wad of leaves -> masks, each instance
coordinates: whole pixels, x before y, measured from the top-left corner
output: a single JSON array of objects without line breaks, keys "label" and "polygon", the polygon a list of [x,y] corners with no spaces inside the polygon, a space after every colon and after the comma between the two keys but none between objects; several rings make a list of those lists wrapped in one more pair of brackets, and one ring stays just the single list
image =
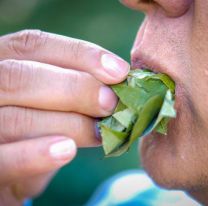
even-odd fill
[{"label": "wad of leaves", "polygon": [[118,104],[113,114],[110,116],[101,120],[98,124],[101,134],[104,152],[106,157],[118,156],[128,151],[133,142],[140,137],[144,137],[153,131],[164,134],[167,134],[167,125],[170,119],[176,117],[176,112],[174,108],[174,96],[175,84],[167,75],[160,73],[154,73],[148,70],[143,70],[138,69],[134,70],[131,70],[128,75],[127,80],[119,84],[111,86],[113,90],[119,98]]}]

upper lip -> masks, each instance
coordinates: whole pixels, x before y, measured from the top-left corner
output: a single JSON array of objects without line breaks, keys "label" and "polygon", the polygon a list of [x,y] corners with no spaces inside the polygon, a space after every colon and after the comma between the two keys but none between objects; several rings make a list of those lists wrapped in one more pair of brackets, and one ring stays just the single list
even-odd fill
[{"label": "upper lip", "polygon": [[157,73],[164,73],[171,77],[174,81],[177,81],[177,79],[176,75],[175,75],[173,70],[169,68],[164,64],[163,64],[161,59],[158,57],[157,59],[156,55],[147,54],[136,49],[136,50],[133,51],[131,55],[131,66],[136,69],[149,69],[154,72]]}]

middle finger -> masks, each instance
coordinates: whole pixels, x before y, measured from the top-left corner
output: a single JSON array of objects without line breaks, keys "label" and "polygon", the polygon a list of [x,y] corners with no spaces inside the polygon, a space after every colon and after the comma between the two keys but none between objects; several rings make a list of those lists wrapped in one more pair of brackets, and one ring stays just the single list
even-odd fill
[{"label": "middle finger", "polygon": [[0,62],[0,106],[10,105],[28,107],[45,110],[68,111],[77,112],[96,117],[109,115],[115,107],[117,100],[115,95],[110,88],[104,85],[89,74],[84,72],[66,69],[50,65],[37,62],[12,60],[5,60]]}]

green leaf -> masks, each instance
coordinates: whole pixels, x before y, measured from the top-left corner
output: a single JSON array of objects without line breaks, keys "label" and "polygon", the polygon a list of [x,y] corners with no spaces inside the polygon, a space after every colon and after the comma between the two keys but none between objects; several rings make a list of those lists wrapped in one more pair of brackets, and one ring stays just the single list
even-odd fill
[{"label": "green leaf", "polygon": [[103,126],[101,126],[101,136],[103,136],[103,146],[105,154],[107,155],[111,153],[121,145],[125,142],[125,138],[126,138],[128,134],[124,132],[120,132],[113,130],[110,128]]},{"label": "green leaf", "polygon": [[125,109],[125,110],[117,112],[118,113],[113,114],[113,117],[125,127],[127,128],[130,127],[131,124],[134,123],[135,119],[136,119],[136,115],[135,112],[134,112],[130,109]]},{"label": "green leaf", "polygon": [[139,117],[136,122],[132,130],[132,132],[130,138],[130,144],[134,142],[133,141],[143,134],[143,133],[148,126],[159,112],[162,104],[163,103],[163,99],[161,96],[157,95],[149,99],[145,105],[140,113]]},{"label": "green leaf", "polygon": [[114,112],[115,112],[115,113],[123,110],[127,108],[121,101],[119,101],[116,108]]},{"label": "green leaf", "polygon": [[169,118],[163,118],[156,127],[155,130],[159,133],[166,135],[167,133],[167,127],[169,120]]},{"label": "green leaf", "polygon": [[130,87],[130,86],[123,84],[118,84],[120,85],[116,85],[112,86],[113,89],[116,94],[119,98],[121,102],[129,108],[136,112],[137,111],[139,110],[142,105],[143,105],[146,100],[148,96],[148,95],[144,89]]},{"label": "green leaf", "polygon": [[121,132],[125,130],[125,128],[122,124],[117,121],[116,120],[116,119],[111,116],[112,117],[108,117],[102,120],[103,121],[99,123],[98,127],[104,126],[108,128],[112,128],[111,129],[116,131]]},{"label": "green leaf", "polygon": [[112,88],[118,97],[119,101],[114,113],[109,117],[103,119],[99,124],[103,143],[103,147],[106,157],[118,156],[128,151],[133,142],[140,137],[144,137],[154,130],[162,134],[167,134],[167,129],[170,118],[176,117],[176,112],[174,108],[174,94],[175,84],[166,74],[156,74],[148,70],[140,70],[131,70],[127,78],[127,80],[122,83],[112,86]]},{"label": "green leaf", "polygon": [[153,76],[155,77],[152,78],[157,79],[158,79],[162,81],[169,89],[171,92],[172,93],[174,93],[175,89],[175,84],[172,79],[168,76],[164,74],[160,73]]},{"label": "green leaf", "polygon": [[152,132],[154,130],[159,133],[164,134],[166,135],[167,133],[168,121],[169,123],[170,118],[175,118],[176,116],[176,112],[174,108],[174,102],[172,93],[168,90],[164,99],[163,102],[162,106],[158,115],[157,118],[155,118],[153,122],[149,125],[145,131],[142,136],[145,136]]}]

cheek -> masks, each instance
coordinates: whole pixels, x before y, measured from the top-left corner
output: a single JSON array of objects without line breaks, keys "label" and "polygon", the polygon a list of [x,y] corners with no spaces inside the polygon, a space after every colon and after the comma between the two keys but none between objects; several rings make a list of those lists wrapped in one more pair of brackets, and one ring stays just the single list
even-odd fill
[{"label": "cheek", "polygon": [[207,132],[208,132],[208,97],[208,42],[208,37],[207,32],[208,34],[207,20],[205,21],[203,13],[198,16],[196,14],[196,18],[194,19],[193,30],[191,41],[190,51],[191,57],[191,72],[190,76],[191,78],[189,84],[189,89],[190,95],[196,111],[195,117],[197,120],[201,125],[201,127],[206,128]]},{"label": "cheek", "polygon": [[190,89],[189,89],[191,96],[191,101],[193,105],[193,116],[195,123],[198,127],[198,129],[200,129],[207,133],[208,135],[208,79],[205,75],[202,77],[196,78],[200,75],[193,75],[192,85],[190,85]]}]

